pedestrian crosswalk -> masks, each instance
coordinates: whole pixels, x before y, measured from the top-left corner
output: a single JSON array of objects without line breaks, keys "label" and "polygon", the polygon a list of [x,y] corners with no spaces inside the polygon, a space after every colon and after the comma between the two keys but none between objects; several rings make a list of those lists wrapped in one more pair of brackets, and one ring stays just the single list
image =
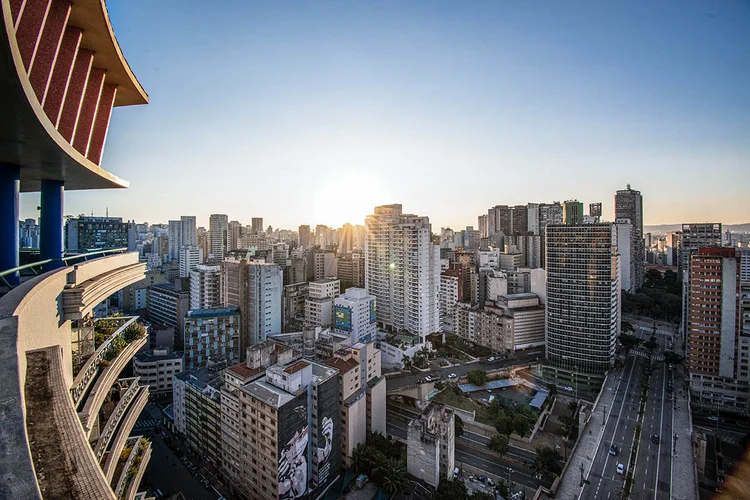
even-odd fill
[{"label": "pedestrian crosswalk", "polygon": [[135,424],[133,428],[135,430],[150,429],[155,427],[159,425],[160,421],[156,419],[139,419]]},{"label": "pedestrian crosswalk", "polygon": [[633,349],[631,349],[630,353],[635,356],[642,357],[647,359],[651,358],[655,361],[663,361],[665,357],[661,354],[655,354],[651,355],[648,353],[641,351]]}]

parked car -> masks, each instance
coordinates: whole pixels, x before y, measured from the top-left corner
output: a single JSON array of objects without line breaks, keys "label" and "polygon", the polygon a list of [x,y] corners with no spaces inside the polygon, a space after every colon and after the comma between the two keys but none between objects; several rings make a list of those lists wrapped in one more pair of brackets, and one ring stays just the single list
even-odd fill
[{"label": "parked car", "polygon": [[708,420],[713,421],[718,421],[718,417],[716,416],[710,416],[709,415]]},{"label": "parked car", "polygon": [[616,456],[618,452],[618,447],[614,444],[612,444],[609,451],[610,455]]},{"label": "parked car", "polygon": [[617,473],[621,475],[624,475],[624,464],[620,463],[618,463],[617,466]]},{"label": "parked car", "polygon": [[495,357],[489,357],[487,361],[490,362],[491,362],[495,361]]},{"label": "parked car", "polygon": [[423,379],[427,382],[431,382],[432,381],[432,377],[431,376],[427,376]]},{"label": "parked car", "polygon": [[448,379],[456,379],[457,377],[458,376],[454,373],[452,373],[448,375]]}]

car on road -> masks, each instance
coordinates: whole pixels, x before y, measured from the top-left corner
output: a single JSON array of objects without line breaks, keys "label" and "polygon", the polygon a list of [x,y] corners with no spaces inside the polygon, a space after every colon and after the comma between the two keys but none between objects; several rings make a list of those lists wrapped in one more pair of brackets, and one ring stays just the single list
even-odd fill
[{"label": "car on road", "polygon": [[572,392],[574,390],[573,387],[567,386],[561,386],[562,389],[568,391]]},{"label": "car on road", "polygon": [[617,466],[617,473],[621,475],[624,475],[624,464],[620,463],[618,463]]},{"label": "car on road", "polygon": [[657,434],[653,434],[655,435],[652,435],[651,439],[654,444],[659,444],[659,442],[660,440],[658,435]]},{"label": "car on road", "polygon": [[458,376],[454,373],[452,373],[448,375],[448,379],[456,379],[457,377]]},{"label": "car on road", "polygon": [[495,361],[495,357],[490,357],[486,360],[489,362],[491,362]]},{"label": "car on road", "polygon": [[610,455],[616,456],[618,452],[618,447],[614,444],[612,444],[609,451]]},{"label": "car on road", "polygon": [[718,417],[716,416],[710,416],[706,418],[709,420],[712,421],[718,421]]},{"label": "car on road", "polygon": [[423,379],[427,382],[431,382],[432,381],[432,377],[431,376],[427,376]]}]

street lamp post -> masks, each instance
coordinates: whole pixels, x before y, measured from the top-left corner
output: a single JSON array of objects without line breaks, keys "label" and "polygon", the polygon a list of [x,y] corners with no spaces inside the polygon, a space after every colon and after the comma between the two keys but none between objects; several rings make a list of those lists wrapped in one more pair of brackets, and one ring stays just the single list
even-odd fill
[{"label": "street lamp post", "polygon": [[574,366],[575,386],[575,397],[577,401],[578,399],[578,382],[577,369],[577,365]]}]

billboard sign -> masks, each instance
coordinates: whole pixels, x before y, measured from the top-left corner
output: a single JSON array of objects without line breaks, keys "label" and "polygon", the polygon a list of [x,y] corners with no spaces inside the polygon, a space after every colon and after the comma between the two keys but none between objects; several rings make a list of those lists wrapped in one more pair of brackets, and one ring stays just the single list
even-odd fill
[{"label": "billboard sign", "polygon": [[335,305],[335,329],[347,331],[352,331],[352,312],[351,308],[339,305]]}]

